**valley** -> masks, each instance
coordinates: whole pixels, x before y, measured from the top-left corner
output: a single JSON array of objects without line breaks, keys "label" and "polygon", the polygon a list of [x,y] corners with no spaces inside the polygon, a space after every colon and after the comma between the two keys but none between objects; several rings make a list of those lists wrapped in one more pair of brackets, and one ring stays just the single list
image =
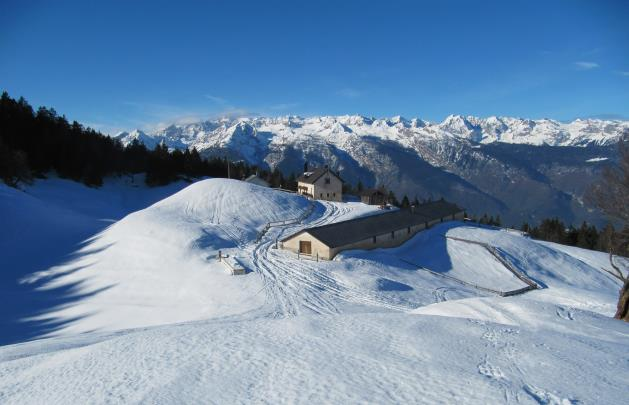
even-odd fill
[{"label": "valley", "polygon": [[584,220],[602,227],[607,220],[583,197],[590,184],[600,176],[602,168],[617,158],[616,142],[629,127],[627,121],[581,120],[565,123],[547,119],[535,120],[505,117],[476,118],[451,115],[439,124],[416,119],[408,120],[401,117],[378,119],[359,116],[340,116],[219,119],[184,125],[172,125],[150,134],[138,130],[119,133],[114,137],[127,144],[136,139],[151,149],[161,142],[173,149],[195,148],[205,157],[226,157],[234,161],[242,160],[266,169],[277,168],[286,174],[302,172],[305,161],[312,167],[330,164],[350,184],[361,183],[367,187],[383,186],[394,191],[400,199],[405,195],[422,199],[443,197],[464,206],[470,215],[500,215],[507,225],[520,226],[523,222],[536,223],[544,218],[557,217],[565,222],[577,225]]}]

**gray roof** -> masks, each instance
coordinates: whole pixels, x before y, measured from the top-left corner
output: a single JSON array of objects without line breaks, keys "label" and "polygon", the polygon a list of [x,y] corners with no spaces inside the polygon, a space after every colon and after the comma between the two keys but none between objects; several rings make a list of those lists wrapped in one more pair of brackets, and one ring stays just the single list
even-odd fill
[{"label": "gray roof", "polygon": [[338,222],[317,227],[307,228],[282,240],[283,241],[293,238],[303,232],[307,232],[331,248],[339,247],[380,235],[438,219],[446,217],[464,211],[454,204],[442,200],[423,204],[412,209],[405,209]]},{"label": "gray roof", "polygon": [[304,173],[298,177],[297,181],[304,183],[313,184],[321,177],[326,173],[330,173],[336,177],[343,182],[339,175],[338,175],[332,171],[327,167],[322,167]]}]

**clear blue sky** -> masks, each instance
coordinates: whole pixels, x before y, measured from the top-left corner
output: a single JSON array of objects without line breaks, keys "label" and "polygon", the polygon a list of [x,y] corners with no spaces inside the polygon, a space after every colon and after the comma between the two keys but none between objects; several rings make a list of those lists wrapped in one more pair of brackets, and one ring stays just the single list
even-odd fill
[{"label": "clear blue sky", "polygon": [[576,117],[605,116],[629,118],[629,1],[379,1],[261,1],[257,2],[165,1],[0,1],[0,87],[15,97],[24,96],[31,104],[51,106],[67,116],[106,132],[230,114],[288,115],[352,114],[417,117],[437,121],[450,114],[501,115],[568,120]]}]

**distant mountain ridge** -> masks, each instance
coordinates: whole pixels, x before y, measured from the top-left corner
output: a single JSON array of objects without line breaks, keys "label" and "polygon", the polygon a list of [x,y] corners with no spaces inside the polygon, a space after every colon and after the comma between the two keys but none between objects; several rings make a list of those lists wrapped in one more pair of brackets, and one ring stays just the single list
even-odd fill
[{"label": "distant mountain ridge", "polygon": [[483,144],[498,142],[535,145],[566,146],[608,145],[617,141],[624,130],[629,130],[629,121],[592,119],[579,119],[566,123],[550,119],[529,119],[493,116],[486,118],[470,116],[450,115],[440,123],[433,123],[416,118],[408,120],[400,116],[379,119],[356,115],[324,116],[305,118],[294,116],[280,117],[226,118],[183,125],[172,125],[149,134],[137,129],[130,132],[120,132],[114,136],[127,144],[136,138],[150,148],[160,142],[164,142],[172,148],[196,147],[200,150],[214,146],[229,137],[229,133],[248,128],[298,134],[305,132],[324,134],[341,133],[352,133],[382,136],[388,139],[395,138],[402,139],[410,134],[431,139],[455,137]]},{"label": "distant mountain ridge", "polygon": [[615,143],[629,127],[629,121],[588,119],[564,123],[549,119],[536,120],[506,117],[481,118],[469,116],[451,115],[439,124],[417,119],[406,119],[400,116],[379,119],[355,115],[344,116],[227,118],[182,125],[172,125],[150,134],[137,130],[115,135],[126,145],[136,139],[151,148],[162,142],[172,149],[196,148],[204,156],[224,156],[268,168],[277,168],[286,173],[298,173],[306,160],[313,166],[327,164],[340,171],[344,179],[355,184],[359,180],[366,186],[383,185],[394,190],[400,196],[427,198],[445,197],[462,205],[471,213],[481,214],[485,212],[499,214],[509,222],[536,221],[544,217],[557,216],[571,224],[585,220],[601,224],[604,217],[585,202],[583,195],[587,187],[599,174],[601,167],[615,160]]}]

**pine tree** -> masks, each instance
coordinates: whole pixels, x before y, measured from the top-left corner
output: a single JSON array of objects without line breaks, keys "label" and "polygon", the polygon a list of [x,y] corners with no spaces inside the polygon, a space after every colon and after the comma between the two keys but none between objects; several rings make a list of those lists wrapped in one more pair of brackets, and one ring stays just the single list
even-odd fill
[{"label": "pine tree", "polygon": [[389,190],[387,201],[388,203],[395,206],[399,206],[399,202],[396,197],[394,192],[391,190],[390,192]]},{"label": "pine tree", "polygon": [[407,196],[408,195],[404,195],[401,204],[401,208],[409,208],[410,206],[410,202]]}]

